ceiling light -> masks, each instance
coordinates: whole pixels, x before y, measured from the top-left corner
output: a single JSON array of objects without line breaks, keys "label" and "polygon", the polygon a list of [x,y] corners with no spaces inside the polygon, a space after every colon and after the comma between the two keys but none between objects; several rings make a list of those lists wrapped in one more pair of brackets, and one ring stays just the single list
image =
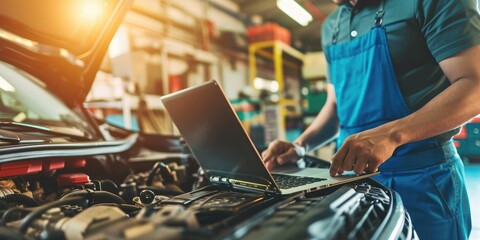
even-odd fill
[{"label": "ceiling light", "polygon": [[295,1],[293,0],[277,0],[277,7],[290,17],[301,25],[303,26],[307,26],[313,19],[312,15],[309,13]]}]

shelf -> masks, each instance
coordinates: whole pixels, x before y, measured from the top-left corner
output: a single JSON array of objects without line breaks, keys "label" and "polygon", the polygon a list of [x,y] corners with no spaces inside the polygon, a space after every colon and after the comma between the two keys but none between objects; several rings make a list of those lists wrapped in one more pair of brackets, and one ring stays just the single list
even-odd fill
[{"label": "shelf", "polygon": [[[276,106],[265,106],[266,128],[266,141],[267,143],[276,139],[286,139],[286,118],[296,118],[301,117],[301,100],[289,99],[285,98],[285,89],[284,66],[300,70],[304,60],[304,56],[303,53],[280,41],[266,41],[264,42],[258,42],[249,45],[249,60],[250,84],[255,92],[254,81],[257,77],[257,56],[273,62],[273,66],[275,79],[278,83],[278,92],[279,100]],[[300,96],[301,89],[298,89],[299,95]],[[299,82],[301,78],[299,74]],[[297,109],[292,110],[292,107]]]},{"label": "shelf", "polygon": [[303,53],[280,41],[266,41],[264,42],[260,42],[254,43],[249,45],[249,58],[250,76],[251,86],[253,86],[253,81],[257,76],[256,59],[257,55],[262,57],[273,62],[275,75],[275,79],[279,85],[279,91],[281,94],[284,90],[284,80],[283,65],[288,66],[294,68],[299,68],[302,64],[304,57]]}]

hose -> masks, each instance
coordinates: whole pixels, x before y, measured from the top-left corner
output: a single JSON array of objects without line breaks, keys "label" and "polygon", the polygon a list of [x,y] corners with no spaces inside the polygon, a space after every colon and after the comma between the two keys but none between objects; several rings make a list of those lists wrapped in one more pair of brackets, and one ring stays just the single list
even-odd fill
[{"label": "hose", "polygon": [[99,204],[95,206],[107,206],[116,207],[120,209],[125,212],[125,213],[130,214],[133,212],[142,210],[144,208],[139,207],[135,205],[127,204],[119,204],[109,203],[105,203],[103,204]]},{"label": "hose", "polygon": [[149,173],[146,183],[147,187],[153,184],[154,177],[159,174],[161,175],[162,179],[163,182],[167,183],[171,183],[175,182],[175,179],[173,175],[172,171],[169,167],[169,166],[162,162],[157,162],[152,168],[152,169]]},{"label": "hose", "polygon": [[139,187],[138,188],[138,192],[140,192],[144,190],[150,190],[154,192],[156,194],[154,195],[170,196],[174,196],[179,195],[184,193],[185,192],[170,189],[157,187],[149,186],[141,186]]},{"label": "hose", "polygon": [[1,220],[3,225],[5,225],[9,222],[11,221],[11,215],[17,212],[30,212],[33,210],[31,209],[24,208],[18,207],[14,207],[9,209],[3,213],[2,218]]},{"label": "hose", "polygon": [[119,192],[117,184],[111,180],[100,180],[101,189],[99,190],[106,191],[111,192],[111,193],[119,195],[118,194]]},{"label": "hose", "polygon": [[26,206],[27,207],[34,207],[38,206],[38,203],[32,198],[22,194],[16,193],[8,195],[7,195],[2,198],[0,198],[0,200],[3,200],[10,203],[18,203]]},{"label": "hose", "polygon": [[5,227],[0,227],[0,239],[20,240],[30,240],[33,239],[29,237],[13,230]]},{"label": "hose", "polygon": [[10,208],[10,207],[8,203],[4,200],[0,200],[0,215],[3,215],[1,214]]},{"label": "hose", "polygon": [[118,205],[119,208],[125,212],[129,213],[141,210],[143,208],[138,207],[134,205],[126,204],[122,204]]},{"label": "hose", "polygon": [[88,199],[92,201],[89,205],[104,203],[106,203],[125,204],[125,201],[120,197],[119,196],[107,191],[99,191],[83,190],[79,190],[66,194],[59,200],[66,199],[77,196],[83,196],[90,195]]},{"label": "hose", "polygon": [[38,204],[34,199],[30,197],[16,192],[12,189],[4,186],[0,186],[0,200],[2,200],[8,203],[16,203],[24,205],[28,207],[33,207],[38,206]]}]

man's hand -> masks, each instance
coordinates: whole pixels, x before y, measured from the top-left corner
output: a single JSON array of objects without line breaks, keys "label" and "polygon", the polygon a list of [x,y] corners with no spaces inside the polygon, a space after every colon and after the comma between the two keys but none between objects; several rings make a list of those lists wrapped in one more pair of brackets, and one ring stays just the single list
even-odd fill
[{"label": "man's hand", "polygon": [[382,126],[377,128],[373,129],[349,136],[344,142],[342,146],[334,156],[333,156],[330,169],[330,175],[333,176],[341,174],[345,171],[349,171],[353,170],[355,173],[360,174],[364,172],[376,172],[379,166],[389,158],[392,156],[394,151],[399,145],[387,131],[381,131]]},{"label": "man's hand", "polygon": [[262,153],[262,159],[265,164],[266,168],[269,170],[273,169],[276,166],[282,165],[288,163],[292,163],[298,161],[299,157],[296,152],[293,143],[277,140],[275,140],[269,144],[268,148]]}]

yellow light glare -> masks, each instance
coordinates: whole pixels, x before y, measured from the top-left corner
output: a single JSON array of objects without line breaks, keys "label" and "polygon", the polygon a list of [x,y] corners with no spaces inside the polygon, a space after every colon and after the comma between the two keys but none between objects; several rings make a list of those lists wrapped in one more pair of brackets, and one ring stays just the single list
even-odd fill
[{"label": "yellow light glare", "polygon": [[258,77],[256,78],[255,78],[253,82],[254,84],[254,88],[261,90],[267,90],[271,92],[278,92],[279,90],[279,85],[277,81],[273,80],[269,80]]},{"label": "yellow light glare", "polygon": [[10,41],[18,44],[30,49],[36,50],[38,44],[34,42],[27,39],[23,38],[11,33],[0,29],[0,37],[6,39]]},{"label": "yellow light glare", "polygon": [[15,92],[15,88],[7,81],[1,76],[0,77],[0,89],[6,92]]},{"label": "yellow light glare", "polygon": [[259,89],[259,90],[264,89],[264,80],[260,78],[258,78],[258,77],[254,79],[254,88]]},{"label": "yellow light glare", "polygon": [[103,12],[103,6],[102,6],[104,1],[96,0],[83,0],[82,3],[81,11],[82,17],[88,20],[94,20],[98,18]]},{"label": "yellow light glare", "polygon": [[114,58],[120,56],[129,52],[130,50],[130,45],[128,29],[126,27],[122,26],[121,26],[116,33],[111,42],[109,48],[108,53],[110,58]]},{"label": "yellow light glare", "polygon": [[269,85],[269,90],[272,92],[278,92],[279,90],[279,85],[277,81],[271,81]]}]

